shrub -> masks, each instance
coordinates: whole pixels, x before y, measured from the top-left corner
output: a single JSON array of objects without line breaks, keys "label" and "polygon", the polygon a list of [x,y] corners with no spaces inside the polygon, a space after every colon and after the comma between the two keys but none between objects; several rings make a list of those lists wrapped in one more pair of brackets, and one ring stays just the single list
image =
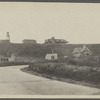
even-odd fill
[{"label": "shrub", "polygon": [[77,58],[71,58],[67,61],[65,61],[69,64],[81,66],[85,66],[94,67],[100,67],[100,57],[91,56],[89,57],[82,57],[75,59]]},{"label": "shrub", "polygon": [[93,67],[81,66],[68,65],[65,63],[56,63],[51,62],[47,63],[34,63],[29,65],[29,68],[34,71],[37,71],[38,73],[42,73],[50,75],[53,75],[59,77],[69,78],[80,81],[93,82],[95,82],[100,83],[100,68]]}]

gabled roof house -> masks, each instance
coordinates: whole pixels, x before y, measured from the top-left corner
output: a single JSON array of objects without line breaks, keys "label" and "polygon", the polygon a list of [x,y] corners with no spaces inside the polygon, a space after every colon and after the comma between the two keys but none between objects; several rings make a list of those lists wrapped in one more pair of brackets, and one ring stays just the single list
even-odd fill
[{"label": "gabled roof house", "polygon": [[83,44],[83,48],[79,47],[80,48],[75,48],[72,53],[73,56],[76,57],[84,56],[88,56],[92,55],[92,53],[90,49],[84,45]]}]

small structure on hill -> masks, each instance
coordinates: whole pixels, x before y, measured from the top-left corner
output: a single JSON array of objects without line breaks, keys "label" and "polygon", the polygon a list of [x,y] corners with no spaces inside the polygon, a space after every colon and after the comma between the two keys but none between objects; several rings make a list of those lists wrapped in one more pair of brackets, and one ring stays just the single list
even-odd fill
[{"label": "small structure on hill", "polygon": [[45,43],[48,44],[65,44],[69,42],[63,39],[56,39],[53,37],[50,39],[45,40]]},{"label": "small structure on hill", "polygon": [[10,43],[10,37],[9,32],[7,32],[6,37],[6,39],[4,39],[0,40],[0,43],[3,44]]},{"label": "small structure on hill", "polygon": [[48,60],[57,60],[58,58],[58,54],[53,52],[53,51],[52,49],[52,53],[46,54],[45,59]]},{"label": "small structure on hill", "polygon": [[10,61],[15,61],[16,57],[14,53],[11,53]]},{"label": "small structure on hill", "polygon": [[25,44],[36,44],[36,40],[28,39],[24,39],[23,42]]},{"label": "small structure on hill", "polygon": [[80,48],[75,48],[72,53],[73,57],[88,56],[92,55],[91,49],[90,51],[89,48],[84,45],[83,44],[83,48],[78,47]]}]

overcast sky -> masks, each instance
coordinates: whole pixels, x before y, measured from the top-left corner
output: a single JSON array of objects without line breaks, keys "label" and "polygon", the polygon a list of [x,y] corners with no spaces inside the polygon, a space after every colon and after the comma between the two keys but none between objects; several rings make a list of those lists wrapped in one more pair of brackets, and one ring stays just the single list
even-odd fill
[{"label": "overcast sky", "polygon": [[10,32],[11,42],[22,42],[23,39],[33,39],[37,40],[38,43],[44,43],[44,40],[52,37],[53,36],[58,39],[65,39],[69,41],[71,43],[100,43],[100,3],[98,4],[94,3],[30,3],[24,3],[26,2],[20,3],[1,3],[0,1],[0,38],[3,39],[6,37],[6,32]]}]

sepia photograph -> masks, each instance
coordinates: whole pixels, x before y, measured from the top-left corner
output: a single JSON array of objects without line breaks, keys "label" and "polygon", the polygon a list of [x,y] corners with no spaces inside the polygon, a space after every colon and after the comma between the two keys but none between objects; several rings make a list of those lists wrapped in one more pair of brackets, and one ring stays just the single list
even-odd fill
[{"label": "sepia photograph", "polygon": [[31,97],[48,96],[58,96],[62,97],[63,96],[67,97],[78,96],[98,96],[99,98],[100,92],[100,3],[56,3],[50,2],[52,3],[40,2],[0,2],[0,98],[4,95],[11,96],[21,96],[25,97],[26,96]]}]

